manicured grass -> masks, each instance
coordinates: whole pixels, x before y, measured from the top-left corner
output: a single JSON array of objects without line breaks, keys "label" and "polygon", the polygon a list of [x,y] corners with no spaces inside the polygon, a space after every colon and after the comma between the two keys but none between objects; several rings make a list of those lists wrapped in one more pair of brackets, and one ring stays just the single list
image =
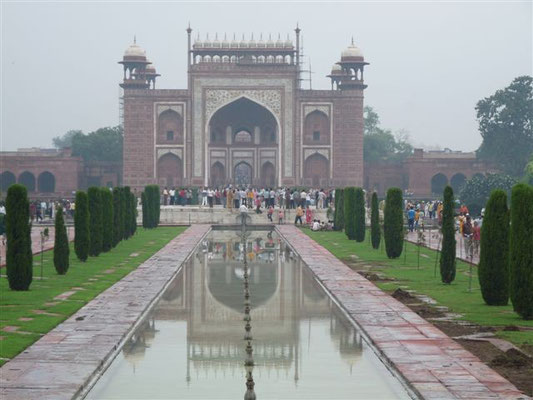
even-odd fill
[{"label": "manicured grass", "polygon": [[[330,251],[334,255],[348,264],[358,262],[367,263],[387,277],[395,278],[397,281],[383,282],[375,282],[379,287],[387,291],[392,291],[399,287],[414,290],[420,294],[424,294],[434,299],[440,305],[446,306],[453,312],[462,314],[461,318],[484,326],[499,326],[512,325],[533,327],[533,321],[526,321],[520,318],[513,310],[512,305],[502,306],[486,306],[481,296],[477,274],[477,268],[473,266],[472,291],[469,293],[469,265],[461,261],[457,261],[457,273],[455,281],[449,285],[441,283],[438,267],[435,276],[435,267],[436,251],[421,247],[420,268],[417,267],[417,245],[407,243],[407,255],[405,263],[403,252],[400,258],[392,260],[388,259],[383,249],[374,250],[367,239],[361,243],[348,240],[344,232],[314,232],[308,229],[302,229],[306,234]],[[501,332],[502,336],[519,345],[525,342],[533,343],[533,331],[526,332]]]},{"label": "manicured grass", "polygon": [[[160,227],[148,230],[139,228],[135,236],[122,242],[114,249],[97,257],[90,257],[84,264],[76,259],[72,243],[70,254],[70,267],[66,275],[58,275],[53,265],[53,251],[44,252],[43,279],[40,279],[40,255],[34,257],[34,277],[29,291],[23,292],[10,291],[4,269],[0,271],[3,275],[0,280],[0,365],[19,353],[67,318],[100,293],[114,284],[167,244],[170,240],[183,231],[186,227]],[[64,300],[55,300],[54,297],[70,291],[75,292]]]}]

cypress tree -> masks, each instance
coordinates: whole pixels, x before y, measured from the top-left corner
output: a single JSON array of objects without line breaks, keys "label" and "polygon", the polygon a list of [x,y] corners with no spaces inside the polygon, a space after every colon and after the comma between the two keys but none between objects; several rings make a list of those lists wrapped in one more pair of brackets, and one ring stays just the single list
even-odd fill
[{"label": "cypress tree", "polygon": [[456,243],[454,217],[454,199],[453,190],[450,186],[446,186],[444,190],[443,197],[442,226],[442,247],[440,259],[440,270],[442,283],[449,284],[455,279],[456,271]]},{"label": "cypress tree", "polygon": [[356,236],[355,235],[355,225],[356,221],[355,212],[355,187],[345,187],[343,197],[344,211],[345,233],[349,240],[354,240]]},{"label": "cypress tree", "polygon": [[123,225],[121,221],[122,214],[121,203],[121,196],[122,196],[120,187],[115,187],[113,190],[113,218],[114,224],[113,222],[114,227],[113,232],[113,247],[116,247],[123,237],[122,229]]},{"label": "cypress tree", "polygon": [[53,256],[54,266],[56,270],[59,275],[64,275],[67,273],[69,266],[69,246],[67,233],[63,215],[63,210],[61,206],[57,210],[55,218],[55,240],[53,252]]},{"label": "cypress tree", "polygon": [[89,210],[90,220],[90,235],[89,256],[97,256],[102,252],[103,232],[103,226],[102,207],[101,190],[97,187],[90,187],[88,190]]},{"label": "cypress tree", "polygon": [[7,244],[6,249],[6,271],[10,289],[19,291],[28,290],[32,282],[33,270],[33,257],[31,247],[31,227],[29,215],[29,202],[27,196],[27,190],[25,186],[18,184],[13,184],[8,188],[6,200],[6,214],[5,219]]},{"label": "cypress tree", "polygon": [[108,252],[113,247],[114,233],[114,223],[113,200],[113,195],[109,188],[105,187],[101,189],[102,203],[103,230],[102,245],[102,252]]},{"label": "cypress tree", "polygon": [[344,216],[343,189],[338,187],[335,191],[335,206],[334,225],[334,229],[341,232],[344,228]]},{"label": "cypress tree", "polygon": [[122,199],[124,207],[124,218],[123,223],[124,235],[124,239],[129,239],[131,236],[131,194],[129,186],[124,186],[122,195]]},{"label": "cypress tree", "polygon": [[482,227],[480,250],[480,258],[478,266],[478,275],[482,296],[487,305],[507,305],[509,296],[509,265],[508,261],[509,251],[509,217],[506,192],[502,190],[494,190],[491,195],[486,205],[486,209]]},{"label": "cypress tree", "polygon": [[358,186],[355,190],[355,200],[354,207],[355,215],[354,219],[355,227],[355,240],[358,242],[363,242],[365,238],[365,220],[366,214],[364,193],[363,189]]},{"label": "cypress tree", "polygon": [[137,228],[137,224],[136,220],[137,216],[137,201],[136,197],[134,193],[131,193],[131,235],[133,236],[135,233]]},{"label": "cypress tree", "polygon": [[384,236],[386,253],[389,258],[398,258],[402,254],[404,238],[403,225],[403,205],[402,190],[398,188],[391,188],[387,191],[384,215]]},{"label": "cypress tree", "polygon": [[161,200],[160,189],[158,185],[153,185],[153,192],[154,200],[153,198],[154,214],[154,218],[153,225],[154,223],[154,228],[158,226],[160,221],[160,208]]},{"label": "cypress tree", "polygon": [[141,194],[142,218],[142,224],[143,228],[148,228],[147,210],[146,203],[146,194],[144,190]]},{"label": "cypress tree", "polygon": [[510,295],[514,310],[524,319],[533,319],[533,204],[533,187],[523,183],[514,186],[511,193],[511,218],[509,258],[510,272]]},{"label": "cypress tree", "polygon": [[87,259],[89,254],[90,240],[90,220],[88,198],[87,193],[80,191],[76,191],[74,220],[75,232],[74,247],[77,258],[84,263]]},{"label": "cypress tree", "polygon": [[379,209],[377,193],[375,191],[372,195],[371,206],[371,237],[372,247],[375,249],[379,249],[381,237],[380,225],[379,220]]}]

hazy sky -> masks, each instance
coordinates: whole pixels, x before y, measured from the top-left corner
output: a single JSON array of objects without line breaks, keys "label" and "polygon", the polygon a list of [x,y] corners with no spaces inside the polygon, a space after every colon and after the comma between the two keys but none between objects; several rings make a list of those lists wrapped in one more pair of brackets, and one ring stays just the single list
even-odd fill
[{"label": "hazy sky", "polygon": [[384,128],[409,130],[414,145],[439,146],[468,151],[476,149],[482,140],[477,130],[474,107],[477,101],[506,86],[517,76],[532,73],[532,2],[291,2],[212,2],[208,3],[74,2],[6,2],[2,0],[1,9],[1,150],[32,146],[51,147],[51,139],[73,128],[88,131],[118,124],[118,85],[122,78],[122,67],[117,64],[136,33],[138,44],[144,48],[160,74],[157,86],[161,88],[186,88],[186,26],[190,20],[194,39],[199,31],[203,39],[208,31],[212,40],[216,32],[249,36],[254,31],[256,40],[260,32],[293,36],[295,25],[299,22],[304,40],[304,53],[311,58],[314,89],[330,89],[329,79],[325,77],[353,36],[370,64],[365,71],[365,102],[379,113]]}]

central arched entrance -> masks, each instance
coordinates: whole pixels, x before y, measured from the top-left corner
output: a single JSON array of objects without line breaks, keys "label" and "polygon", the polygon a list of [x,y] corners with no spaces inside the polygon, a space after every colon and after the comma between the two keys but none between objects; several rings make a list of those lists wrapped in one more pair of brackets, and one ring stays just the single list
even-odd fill
[{"label": "central arched entrance", "polygon": [[212,116],[208,123],[207,164],[206,168],[208,175],[207,180],[209,186],[217,186],[220,181],[220,176],[224,176],[226,183],[231,183],[237,185],[263,185],[276,186],[279,172],[279,149],[279,127],[277,119],[268,108],[246,97],[241,97],[219,108]]},{"label": "central arched entrance", "polygon": [[251,185],[253,180],[252,167],[246,162],[240,162],[235,166],[234,173],[234,183],[237,185]]}]

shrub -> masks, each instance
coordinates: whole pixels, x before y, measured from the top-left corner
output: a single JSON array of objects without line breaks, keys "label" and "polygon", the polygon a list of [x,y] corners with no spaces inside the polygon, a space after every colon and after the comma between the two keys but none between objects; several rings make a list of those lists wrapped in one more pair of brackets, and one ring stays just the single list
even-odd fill
[{"label": "shrub", "polygon": [[102,251],[103,229],[102,207],[101,190],[97,187],[90,187],[88,190],[89,210],[90,220],[90,231],[89,238],[90,236],[89,255],[92,256],[98,256]]},{"label": "shrub", "polygon": [[524,319],[533,319],[533,210],[533,187],[523,183],[514,186],[512,190],[511,199],[511,219],[509,256],[510,274],[510,295],[514,310]]},{"label": "shrub", "polygon": [[509,265],[508,261],[509,241],[509,216],[507,204],[507,196],[504,190],[494,190],[491,195],[487,204],[485,214],[483,221],[480,248],[480,260],[478,266],[478,275],[482,296],[485,302],[489,305],[507,305],[509,296]]},{"label": "shrub", "polygon": [[443,197],[442,226],[442,247],[440,259],[440,271],[442,283],[449,284],[455,279],[456,271],[456,242],[455,235],[454,212],[454,199],[453,190],[450,186],[446,186],[444,190]]},{"label": "shrub", "polygon": [[33,258],[31,246],[31,225],[29,222],[29,204],[26,187],[19,184],[13,184],[8,189],[6,200],[6,214],[5,218],[7,245],[6,252],[6,271],[10,289],[19,291],[24,290],[28,290],[32,282],[33,268]]},{"label": "shrub", "polygon": [[345,233],[349,240],[355,240],[355,191],[356,187],[346,187],[343,194],[344,198],[343,199],[344,211]]},{"label": "shrub", "polygon": [[402,190],[398,188],[391,188],[387,191],[384,215],[384,236],[386,253],[389,258],[397,258],[402,254],[404,238],[403,225],[403,205]]},{"label": "shrub", "polygon": [[113,247],[114,233],[114,220],[113,197],[113,193],[106,187],[101,189],[102,203],[103,232],[102,243],[102,251],[105,252],[109,251]]},{"label": "shrub", "polygon": [[354,208],[355,214],[354,219],[355,227],[355,240],[358,242],[363,242],[365,238],[365,220],[366,214],[364,193],[363,189],[358,186],[355,190],[355,199]]},{"label": "shrub", "polygon": [[67,273],[69,266],[69,246],[67,233],[63,215],[63,210],[61,206],[57,210],[55,218],[55,240],[53,252],[53,256],[54,266],[58,274],[63,275]]},{"label": "shrub", "polygon": [[122,208],[121,209],[122,204],[121,200],[122,196],[122,188],[116,186],[113,190],[113,219],[114,223],[113,236],[113,247],[117,246],[119,242],[123,239],[123,235]]},{"label": "shrub", "polygon": [[334,229],[341,232],[344,228],[344,213],[343,192],[344,192],[342,188],[336,188],[335,191],[335,204],[334,225]]},{"label": "shrub", "polygon": [[377,193],[375,191],[372,195],[371,204],[371,237],[372,247],[375,249],[379,249],[380,242],[381,238],[380,224],[379,219],[379,209]]},{"label": "shrub", "polygon": [[84,263],[87,259],[89,254],[90,242],[90,219],[88,199],[87,193],[80,191],[76,191],[74,220],[75,232],[74,247],[77,258]]}]

